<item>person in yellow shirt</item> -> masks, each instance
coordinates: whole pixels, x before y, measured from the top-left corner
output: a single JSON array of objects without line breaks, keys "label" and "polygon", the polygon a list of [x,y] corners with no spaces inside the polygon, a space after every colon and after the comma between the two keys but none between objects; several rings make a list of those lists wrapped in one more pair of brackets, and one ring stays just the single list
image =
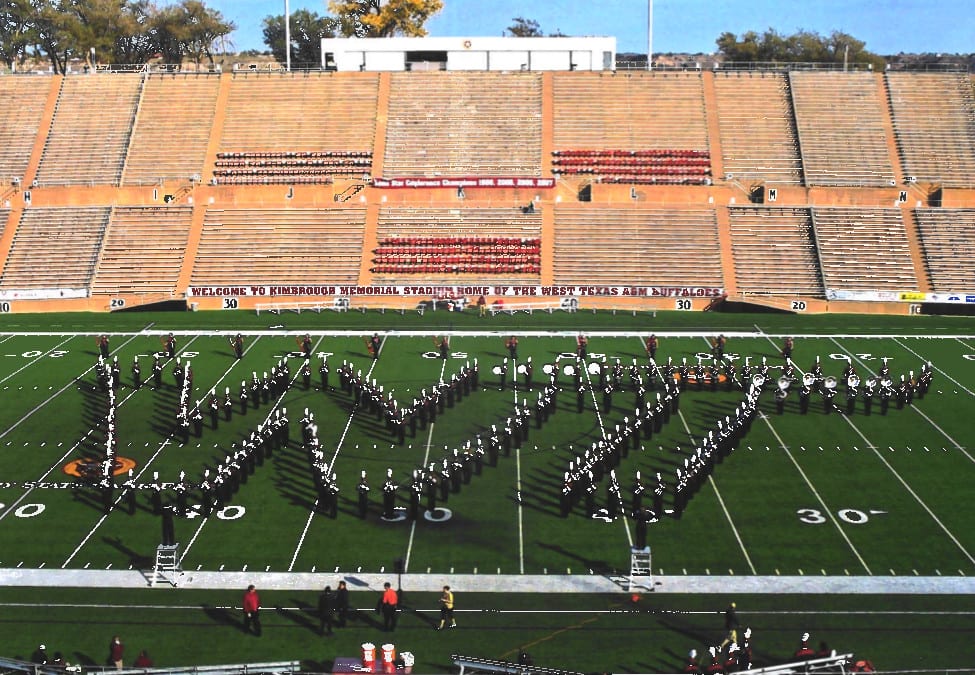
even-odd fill
[{"label": "person in yellow shirt", "polygon": [[444,586],[440,601],[440,609],[441,619],[437,630],[443,629],[449,620],[449,627],[453,628],[457,626],[453,616],[454,602],[454,596],[449,586]]}]

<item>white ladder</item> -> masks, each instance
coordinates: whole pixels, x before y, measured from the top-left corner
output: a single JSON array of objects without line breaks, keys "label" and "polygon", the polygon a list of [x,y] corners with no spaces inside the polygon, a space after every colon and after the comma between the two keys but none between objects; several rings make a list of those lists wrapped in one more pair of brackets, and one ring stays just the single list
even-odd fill
[{"label": "white ladder", "polygon": [[178,552],[179,544],[172,545],[159,545],[157,548],[154,568],[152,576],[150,580],[150,586],[155,586],[158,581],[163,581],[169,583],[175,588],[177,585],[177,580],[178,576],[181,572]]},{"label": "white ladder", "polygon": [[[628,591],[632,591],[635,588],[641,588],[652,590],[652,573],[651,550],[649,546],[642,549],[631,548],[631,552],[630,573],[628,579]],[[637,580],[645,580],[642,584]]]}]

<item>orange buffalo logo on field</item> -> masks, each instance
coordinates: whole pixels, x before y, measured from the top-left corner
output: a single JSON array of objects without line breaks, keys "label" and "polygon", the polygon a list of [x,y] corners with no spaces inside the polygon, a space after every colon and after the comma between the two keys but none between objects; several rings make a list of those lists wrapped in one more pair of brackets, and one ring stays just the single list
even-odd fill
[{"label": "orange buffalo logo on field", "polygon": [[[100,478],[102,475],[103,460],[91,458],[82,458],[70,462],[63,467],[63,473],[81,478]],[[135,460],[125,457],[118,456],[114,459],[112,470],[112,476],[116,475],[125,474],[136,466]]]}]

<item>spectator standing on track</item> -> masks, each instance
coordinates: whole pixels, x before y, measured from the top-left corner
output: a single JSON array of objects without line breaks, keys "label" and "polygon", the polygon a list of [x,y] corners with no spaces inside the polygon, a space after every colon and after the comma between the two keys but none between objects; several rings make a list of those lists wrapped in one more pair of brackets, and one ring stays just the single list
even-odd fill
[{"label": "spectator standing on track", "polygon": [[124,645],[121,641],[119,636],[117,635],[112,638],[109,647],[109,656],[108,660],[110,665],[113,665],[116,669],[121,670],[124,665],[123,661],[124,653]]},{"label": "spectator standing on track", "polygon": [[348,616],[349,608],[349,592],[345,580],[338,582],[338,587],[336,593],[335,605],[337,614],[337,623],[338,627],[345,627]]},{"label": "spectator standing on track", "polygon": [[486,299],[484,295],[480,295],[476,303],[478,309],[479,319],[485,316],[487,312],[487,306]]},{"label": "spectator standing on track", "polygon": [[253,624],[255,636],[261,636],[262,632],[259,615],[260,605],[260,600],[254,584],[248,586],[243,598],[243,603],[244,622],[243,627],[245,632],[250,632]]},{"label": "spectator standing on track", "polygon": [[723,642],[721,643],[720,648],[722,650],[728,645],[732,643],[737,643],[738,639],[737,632],[740,625],[736,610],[736,603],[733,602],[729,604],[724,613],[724,623],[726,634]]},{"label": "spectator standing on track", "polygon": [[391,632],[395,631],[397,619],[398,599],[398,595],[389,582],[384,582],[384,590],[380,599],[380,609],[383,619],[383,628],[384,632]]},{"label": "spectator standing on track", "polygon": [[810,636],[808,632],[802,634],[799,648],[795,652],[794,656],[796,660],[807,660],[815,657],[815,652],[809,645]]},{"label": "spectator standing on track", "polygon": [[141,650],[136,660],[133,665],[137,668],[151,668],[154,664],[152,660],[149,656],[146,650]]},{"label": "spectator standing on track", "polygon": [[442,630],[446,625],[449,620],[449,628],[456,628],[456,623],[454,616],[454,596],[449,586],[445,584],[440,599],[440,623],[437,630]]},{"label": "spectator standing on track", "polygon": [[331,586],[325,586],[324,590],[319,598],[318,606],[320,623],[320,635],[333,635],[333,628],[336,600],[335,596],[332,592]]},{"label": "spectator standing on track", "polygon": [[37,648],[33,653],[31,657],[31,662],[37,664],[44,665],[48,663],[48,656],[46,650],[46,645],[40,644]]}]

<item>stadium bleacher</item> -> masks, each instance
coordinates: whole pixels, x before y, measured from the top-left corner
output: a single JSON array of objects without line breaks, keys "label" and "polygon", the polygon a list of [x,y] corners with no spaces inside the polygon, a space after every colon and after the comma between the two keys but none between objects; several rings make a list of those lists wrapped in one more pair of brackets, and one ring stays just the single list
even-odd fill
[{"label": "stadium bleacher", "polygon": [[619,284],[656,284],[682,286],[723,286],[716,217],[713,209],[630,209],[563,206],[555,210],[556,229],[554,261],[554,279],[556,284],[575,283],[582,277],[592,283]]},{"label": "stadium bleacher", "polygon": [[893,72],[886,75],[895,134],[902,159],[905,175],[919,181],[954,187],[975,187],[975,101],[970,78],[961,73],[917,73]]},{"label": "stadium bleacher", "polygon": [[784,184],[802,184],[803,175],[788,79],[782,72],[715,72],[715,85],[717,112],[720,127],[724,172],[743,182],[757,181]]},{"label": "stadium bleacher", "polygon": [[4,101],[4,113],[0,121],[0,174],[6,186],[8,179],[24,177],[35,139],[42,121],[46,99],[54,78],[45,76],[39,77],[8,77],[0,78],[0,100]]},{"label": "stadium bleacher", "polygon": [[904,223],[900,209],[840,208],[815,208],[811,211],[823,274],[824,284],[827,289],[892,290],[896,291],[916,289],[919,285],[910,255]]},{"label": "stadium bleacher", "polygon": [[[107,73],[11,77],[0,80],[9,110],[0,126],[0,168],[9,184],[0,196],[7,211],[3,289],[74,287],[91,295],[183,296],[189,285],[255,283],[286,284],[304,280],[356,284],[512,282],[523,284],[603,283],[725,288],[750,296],[826,299],[829,291],[971,291],[975,282],[965,266],[951,269],[952,242],[967,236],[968,220],[945,224],[974,203],[975,107],[970,78],[958,73],[694,70],[636,72],[186,73]],[[525,240],[525,250],[500,258],[457,251],[487,237]],[[448,238],[454,249],[443,262],[386,248],[413,246],[423,238]],[[444,187],[377,188],[371,175],[393,178],[447,179]],[[554,187],[514,181],[482,190],[477,177],[555,178]],[[49,271],[50,252],[68,239],[72,269]],[[53,213],[60,219],[54,239],[36,235]],[[473,179],[466,192],[448,180]],[[297,240],[315,243],[315,251],[298,250]],[[913,206],[902,215],[892,204]]]},{"label": "stadium bleacher", "polygon": [[108,75],[63,77],[57,105],[36,179],[39,186],[56,185],[118,185],[121,175],[145,81],[140,74],[112,74]]},{"label": "stadium bleacher", "polygon": [[789,83],[791,89],[805,176],[806,185],[841,187],[888,186],[896,183],[881,118],[881,101],[878,93],[875,75],[871,73],[815,72],[789,72]]},{"label": "stadium bleacher", "polygon": [[126,185],[153,184],[166,179],[187,180],[202,173],[214,118],[220,81],[214,74],[150,74],[146,79],[122,181]]},{"label": "stadium bleacher", "polygon": [[384,171],[387,176],[467,175],[502,176],[514,175],[537,176],[541,171],[541,76],[537,73],[414,72],[390,74],[390,91]]},{"label": "stadium bleacher", "polygon": [[163,207],[116,207],[112,211],[101,252],[91,285],[91,294],[174,294],[188,238],[192,216],[192,207],[172,205]]},{"label": "stadium bleacher", "polygon": [[340,283],[355,284],[360,267],[365,216],[364,210],[356,208],[328,209],[252,209],[208,209],[192,274],[192,285],[199,285]]},{"label": "stadium bleacher", "polygon": [[805,208],[736,207],[729,209],[737,283],[740,291],[751,294],[787,295],[811,297],[824,297],[824,289],[818,260],[810,210]]},{"label": "stadium bleacher", "polygon": [[0,290],[45,289],[87,289],[94,273],[111,209],[106,206],[92,207],[69,207],[35,208],[24,211],[0,276]]},{"label": "stadium bleacher", "polygon": [[921,241],[925,252],[925,258],[933,289],[942,292],[965,292],[975,288],[975,209],[916,209],[914,213],[918,223]]}]

